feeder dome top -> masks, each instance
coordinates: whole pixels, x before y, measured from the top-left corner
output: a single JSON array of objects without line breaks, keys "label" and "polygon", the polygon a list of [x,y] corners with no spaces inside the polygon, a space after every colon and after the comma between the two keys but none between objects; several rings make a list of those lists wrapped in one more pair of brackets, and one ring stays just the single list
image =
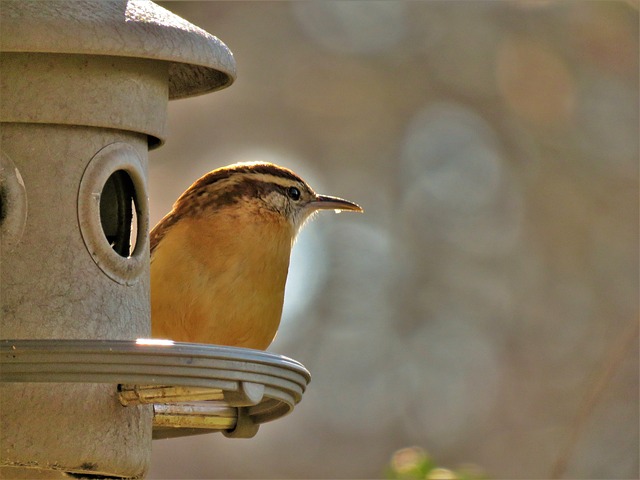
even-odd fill
[{"label": "feeder dome top", "polygon": [[236,74],[235,60],[229,48],[219,39],[169,11],[148,0],[51,0],[44,2],[26,2],[22,0],[2,0],[0,7],[0,52],[18,52],[97,55],[143,58],[169,62],[169,99],[175,99],[198,95],[225,88],[234,81]]}]

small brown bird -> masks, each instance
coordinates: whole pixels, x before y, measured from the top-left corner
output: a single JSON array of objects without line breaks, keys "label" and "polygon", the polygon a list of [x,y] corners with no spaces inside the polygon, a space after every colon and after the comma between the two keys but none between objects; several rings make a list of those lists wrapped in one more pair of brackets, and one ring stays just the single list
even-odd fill
[{"label": "small brown bird", "polygon": [[362,212],[361,206],[336,197],[320,195],[291,170],[269,163],[241,163],[213,170],[196,181],[176,201],[172,210],[150,232],[151,266],[151,313],[153,337],[181,341],[266,349],[275,337],[280,321],[292,245],[300,228],[315,212],[326,209]]}]

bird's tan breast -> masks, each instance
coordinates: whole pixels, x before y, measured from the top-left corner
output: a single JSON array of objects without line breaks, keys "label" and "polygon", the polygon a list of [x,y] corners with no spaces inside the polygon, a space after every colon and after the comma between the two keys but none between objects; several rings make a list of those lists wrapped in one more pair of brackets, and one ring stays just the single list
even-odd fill
[{"label": "bird's tan breast", "polygon": [[280,322],[293,233],[284,219],[267,214],[247,219],[239,212],[228,211],[223,215],[213,215],[206,219],[182,219],[171,227],[154,250],[151,265],[152,331],[154,337],[168,338],[177,341],[219,344],[265,349],[272,341]]}]

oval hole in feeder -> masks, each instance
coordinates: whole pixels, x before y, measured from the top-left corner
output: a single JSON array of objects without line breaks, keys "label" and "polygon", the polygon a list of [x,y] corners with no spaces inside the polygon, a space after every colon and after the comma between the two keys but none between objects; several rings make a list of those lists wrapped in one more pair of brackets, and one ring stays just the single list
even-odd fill
[{"label": "oval hole in feeder", "polygon": [[116,253],[123,257],[129,257],[134,250],[137,242],[137,210],[139,209],[134,184],[127,172],[123,170],[117,170],[110,175],[105,184],[100,196],[100,219],[103,231],[110,245]]},{"label": "oval hole in feeder", "polygon": [[143,274],[148,263],[148,249],[146,239],[148,228],[148,202],[145,183],[145,169],[140,156],[132,146],[121,142],[115,142],[103,148],[95,154],[87,166],[81,180],[78,195],[78,218],[83,239],[89,254],[100,269],[111,278],[119,283],[130,285],[136,282]]},{"label": "oval hole in feeder", "polygon": [[25,227],[27,215],[27,204],[26,191],[22,177],[12,160],[4,152],[0,151],[0,242],[4,251],[9,252],[18,244],[21,238]]}]

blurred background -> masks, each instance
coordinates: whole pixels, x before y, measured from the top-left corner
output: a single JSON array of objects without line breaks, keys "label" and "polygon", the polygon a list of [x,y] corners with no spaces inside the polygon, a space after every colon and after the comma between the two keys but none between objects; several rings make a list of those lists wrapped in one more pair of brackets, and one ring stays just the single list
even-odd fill
[{"label": "blurred background", "polygon": [[152,225],[161,218],[184,189],[209,170],[238,161],[267,160],[294,169],[318,191],[356,201],[366,209],[365,215],[324,213],[304,229],[294,249],[282,328],[271,350],[302,362],[313,373],[310,387],[293,414],[262,427],[254,440],[235,440],[217,434],[154,442],[151,478],[381,478],[396,449],[418,445],[439,465],[451,468],[473,463],[492,478],[639,478],[638,357],[638,158],[639,154],[638,1],[513,1],[506,2],[464,1],[157,2],[220,38],[235,53],[239,79],[225,91],[170,103],[170,137],[164,146],[151,154],[149,173]]}]

